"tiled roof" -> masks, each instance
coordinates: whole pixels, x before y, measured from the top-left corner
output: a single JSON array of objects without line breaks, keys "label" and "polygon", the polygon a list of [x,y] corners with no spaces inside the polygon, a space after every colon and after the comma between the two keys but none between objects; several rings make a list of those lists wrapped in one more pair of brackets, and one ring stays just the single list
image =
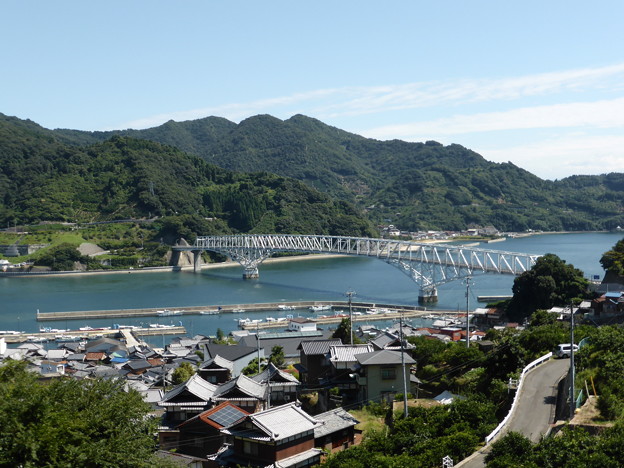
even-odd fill
[{"label": "tiled roof", "polygon": [[206,349],[207,353],[206,358],[213,358],[218,355],[230,361],[234,362],[241,358],[257,352],[257,348],[237,345],[227,345],[211,344],[206,344]]},{"label": "tiled roof", "polygon": [[224,398],[230,392],[237,390],[250,397],[256,399],[264,400],[266,395],[266,385],[261,384],[242,374],[241,373],[238,377],[220,385],[216,389],[214,393],[214,398]]},{"label": "tiled roof", "polygon": [[106,356],[107,355],[103,352],[87,352],[85,358],[85,360],[90,361],[96,361],[103,360]]},{"label": "tiled roof", "polygon": [[316,415],[315,419],[322,422],[323,424],[317,426],[314,430],[315,438],[321,437],[355,425],[360,422],[354,417],[342,408],[336,408],[336,409]]},{"label": "tiled roof", "polygon": [[330,346],[330,362],[355,362],[356,360],[355,356],[359,354],[365,353],[369,353],[374,351],[373,345],[355,345],[351,346],[343,345],[338,346]]},{"label": "tiled roof", "polygon": [[331,339],[329,340],[306,341],[302,341],[299,348],[307,355],[324,355],[328,353],[330,346],[334,345],[341,345],[341,339]]},{"label": "tiled roof", "polygon": [[234,368],[234,363],[218,355],[213,358],[208,360],[201,364],[200,369],[205,369],[211,367],[213,364],[218,367],[229,370],[231,373]]},{"label": "tiled roof", "polygon": [[[225,433],[246,436],[250,438],[278,441],[314,429],[319,423],[316,419],[304,412],[297,403],[291,403],[285,405],[279,406],[247,416],[246,421],[251,421],[261,434],[256,431],[245,429],[239,424],[232,427]],[[236,430],[240,426],[242,430]]]},{"label": "tiled roof", "polygon": [[269,381],[272,383],[275,382],[286,382],[297,385],[300,383],[298,379],[292,375],[279,369],[270,362],[269,365],[265,368],[263,372],[252,377],[252,380],[262,383]]},{"label": "tiled roof", "polygon": [[195,374],[186,382],[166,393],[163,399],[163,402],[167,402],[186,390],[200,399],[207,402],[214,394],[217,387],[201,378],[199,375]]},{"label": "tiled roof", "polygon": [[[373,365],[396,364],[401,364],[402,361],[401,352],[399,351],[384,350],[374,351],[374,352],[358,354],[356,358],[360,365]],[[412,357],[405,353],[404,354],[404,364],[412,364],[416,362]]]}]

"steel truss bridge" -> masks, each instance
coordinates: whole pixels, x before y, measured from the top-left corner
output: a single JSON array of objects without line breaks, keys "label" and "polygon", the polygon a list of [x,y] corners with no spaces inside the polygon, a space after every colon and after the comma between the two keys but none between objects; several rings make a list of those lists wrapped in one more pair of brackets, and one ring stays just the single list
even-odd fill
[{"label": "steel truss bridge", "polygon": [[507,252],[453,245],[435,244],[383,239],[316,235],[292,235],[261,234],[257,235],[198,236],[193,246],[174,246],[173,250],[194,252],[194,272],[201,270],[201,251],[213,251],[224,255],[244,266],[243,278],[257,278],[259,274],[258,267],[266,259],[279,252],[333,254],[375,257],[399,269],[420,286],[419,299],[424,302],[437,300],[437,286],[455,280],[468,277],[480,273],[492,273],[518,275],[530,269],[541,255]]}]

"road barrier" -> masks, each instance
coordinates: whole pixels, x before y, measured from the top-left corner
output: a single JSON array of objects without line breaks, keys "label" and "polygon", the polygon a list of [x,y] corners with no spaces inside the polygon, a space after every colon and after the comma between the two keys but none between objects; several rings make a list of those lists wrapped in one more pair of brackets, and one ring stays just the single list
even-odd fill
[{"label": "road barrier", "polygon": [[548,360],[552,357],[552,352],[551,352],[533,361],[524,368],[521,374],[514,399],[511,407],[506,417],[501,422],[485,439],[486,445],[488,445],[495,437],[499,435],[502,430],[511,418],[517,405],[518,398],[523,386],[525,376],[529,371]]}]

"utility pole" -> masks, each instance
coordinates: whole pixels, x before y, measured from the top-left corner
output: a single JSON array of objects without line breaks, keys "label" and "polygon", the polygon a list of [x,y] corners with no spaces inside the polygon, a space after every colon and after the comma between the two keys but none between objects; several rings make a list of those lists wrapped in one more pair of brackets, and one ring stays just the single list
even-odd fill
[{"label": "utility pole", "polygon": [[401,312],[400,321],[400,331],[399,335],[400,339],[401,364],[403,378],[403,389],[404,411],[404,417],[406,418],[408,417],[407,384],[407,379],[405,369],[405,362],[403,328],[403,312]]},{"label": "utility pole", "polygon": [[571,380],[570,389],[570,420],[572,420],[575,414],[576,405],[575,394],[575,373],[574,350],[574,316],[573,305],[571,302],[570,307],[570,376]]},{"label": "utility pole", "polygon": [[348,296],[349,316],[349,341],[352,346],[353,344],[353,325],[352,304],[352,296],[356,294],[355,292],[350,290],[346,292],[347,298]]},{"label": "utility pole", "polygon": [[469,275],[466,279],[466,334],[466,345],[468,349],[470,346],[470,336],[469,313],[469,293],[471,277]]}]

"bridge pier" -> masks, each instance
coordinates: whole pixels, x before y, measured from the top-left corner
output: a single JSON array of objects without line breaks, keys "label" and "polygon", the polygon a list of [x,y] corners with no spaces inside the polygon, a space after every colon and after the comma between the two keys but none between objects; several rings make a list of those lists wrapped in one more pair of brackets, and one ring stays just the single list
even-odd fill
[{"label": "bridge pier", "polygon": [[201,250],[194,250],[192,251],[193,255],[193,269],[194,273],[200,273],[201,271],[202,260],[201,257]]},{"label": "bridge pier", "polygon": [[251,266],[249,266],[244,268],[243,277],[243,279],[255,279],[259,278],[259,271],[257,267]]},{"label": "bridge pier", "polygon": [[438,297],[437,288],[434,286],[427,287],[420,287],[418,299],[419,304],[423,304],[438,303]]}]

